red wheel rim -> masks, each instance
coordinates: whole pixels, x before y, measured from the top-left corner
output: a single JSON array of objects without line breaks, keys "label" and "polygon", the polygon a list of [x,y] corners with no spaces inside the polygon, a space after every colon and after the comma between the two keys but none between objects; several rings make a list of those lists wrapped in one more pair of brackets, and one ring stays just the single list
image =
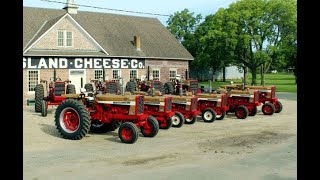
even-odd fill
[{"label": "red wheel rim", "polygon": [[245,110],[241,108],[236,111],[236,116],[242,118],[245,116]]},{"label": "red wheel rim", "polygon": [[264,112],[267,114],[271,114],[272,113],[272,109],[270,105],[266,105],[265,107],[264,105]]},{"label": "red wheel rim", "polygon": [[79,127],[79,125],[80,121],[79,116],[75,109],[68,107],[63,110],[60,115],[60,124],[63,130],[67,132],[72,133],[76,131]]},{"label": "red wheel rim", "polygon": [[147,124],[148,125],[143,127],[144,133],[148,135],[152,133],[153,132],[153,128],[152,123],[151,124],[148,120]]},{"label": "red wheel rim", "polygon": [[279,102],[275,103],[274,102],[275,110],[275,111],[279,111],[280,109],[280,107],[278,103]]},{"label": "red wheel rim", "polygon": [[122,127],[121,134],[122,138],[126,141],[130,141],[131,140],[133,136],[133,132],[131,128],[125,127],[123,129]]}]

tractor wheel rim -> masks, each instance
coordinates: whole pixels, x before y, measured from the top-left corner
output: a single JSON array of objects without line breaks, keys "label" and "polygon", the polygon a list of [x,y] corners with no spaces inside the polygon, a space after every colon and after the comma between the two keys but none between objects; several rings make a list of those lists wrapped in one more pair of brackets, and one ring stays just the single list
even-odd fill
[{"label": "tractor wheel rim", "polygon": [[191,122],[193,120],[189,118],[184,119],[188,122]]},{"label": "tractor wheel rim", "polygon": [[178,125],[180,122],[181,121],[179,117],[175,115],[172,117],[172,121],[173,125]]},{"label": "tractor wheel rim", "polygon": [[76,110],[70,107],[66,107],[68,108],[63,109],[61,113],[60,114],[60,124],[63,130],[69,133],[72,133],[78,130],[80,122],[79,115]]},{"label": "tractor wheel rim", "polygon": [[216,118],[218,118],[222,117],[222,114],[224,113],[219,113],[221,114],[216,114]]},{"label": "tractor wheel rim", "polygon": [[280,109],[280,106],[278,102],[274,104],[276,112],[277,111],[281,110]]},{"label": "tractor wheel rim", "polygon": [[204,116],[205,120],[211,120],[213,118],[213,114],[210,112],[208,111],[204,113]]},{"label": "tractor wheel rim", "polygon": [[121,135],[124,140],[129,141],[131,140],[133,136],[133,132],[132,129],[126,127],[121,130]]},{"label": "tractor wheel rim", "polygon": [[244,117],[244,113],[245,114],[243,109],[239,109],[236,111],[237,117],[243,118],[241,117]]},{"label": "tractor wheel rim", "polygon": [[270,105],[266,105],[264,108],[264,112],[268,114],[271,114],[272,110],[271,106]]}]

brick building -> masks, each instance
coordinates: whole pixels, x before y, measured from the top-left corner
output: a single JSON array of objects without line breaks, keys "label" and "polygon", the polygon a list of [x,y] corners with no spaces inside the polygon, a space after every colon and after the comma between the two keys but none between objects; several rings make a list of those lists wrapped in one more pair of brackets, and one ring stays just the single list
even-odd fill
[{"label": "brick building", "polygon": [[34,99],[34,88],[36,84],[40,83],[40,79],[44,79],[48,81],[53,77],[53,69],[56,69],[57,76],[64,80],[70,79],[75,86],[78,93],[81,86],[93,79],[101,79],[103,68],[105,72],[105,79],[114,79],[121,76],[124,86],[131,77],[140,78],[143,76],[147,77],[147,70],[149,69],[149,78],[158,78],[162,81],[167,81],[179,74],[184,75],[186,69],[189,70],[189,63],[193,60],[192,56],[161,23],[158,19],[154,18],[132,16],[102,13],[81,11],[73,4],[68,4],[62,9],[53,9],[25,7],[23,9],[23,104],[27,104],[27,99]]}]

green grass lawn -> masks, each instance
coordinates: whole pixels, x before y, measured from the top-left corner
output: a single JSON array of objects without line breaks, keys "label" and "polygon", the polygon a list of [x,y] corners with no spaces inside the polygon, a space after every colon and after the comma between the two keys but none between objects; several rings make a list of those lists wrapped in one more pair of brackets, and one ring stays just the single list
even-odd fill
[{"label": "green grass lawn", "polygon": [[[271,85],[275,85],[277,89],[275,90],[278,92],[297,92],[297,86],[295,83],[295,77],[293,73],[278,73],[274,74],[265,74],[265,85],[267,86]],[[230,84],[230,81],[233,81],[235,83],[241,83],[241,79],[227,79],[226,82],[224,82],[216,81],[212,83],[212,88],[215,89],[220,86],[223,85]],[[209,82],[207,81],[203,82],[199,82],[199,86],[209,87]],[[261,77],[259,73],[257,76],[257,85],[260,85],[261,79]],[[247,84],[251,85],[251,74],[249,74],[247,82]]]}]

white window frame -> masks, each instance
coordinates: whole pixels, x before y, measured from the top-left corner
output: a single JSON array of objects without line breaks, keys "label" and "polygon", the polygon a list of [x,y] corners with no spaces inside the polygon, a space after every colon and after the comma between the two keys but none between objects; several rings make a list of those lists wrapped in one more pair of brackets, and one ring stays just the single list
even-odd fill
[{"label": "white window frame", "polygon": [[38,80],[37,84],[41,83],[40,82],[40,70],[28,70],[27,73],[28,71],[27,76],[28,76],[27,79],[28,77],[27,82],[27,84],[28,88],[27,86],[28,90],[28,94],[32,94],[36,92],[34,91],[29,91],[29,81],[30,83],[29,77],[30,71],[36,71],[38,74]]},{"label": "white window frame", "polygon": [[[60,47],[73,47],[74,42],[73,33],[72,31],[62,30],[58,30],[57,33],[57,46]],[[71,33],[71,46],[67,46],[67,33]],[[63,34],[63,38],[62,36],[63,41],[63,45],[61,45],[63,46],[59,45],[59,32],[62,32]]]},{"label": "white window frame", "polygon": [[[160,68],[153,68],[152,71],[152,76],[153,80],[156,78],[158,78],[160,80],[161,75],[160,70]],[[159,73],[159,77],[155,77],[154,76],[153,70],[154,71],[158,71]]]},{"label": "white window frame", "polygon": [[[177,68],[170,68],[169,71],[169,78],[170,80],[175,79],[176,79],[177,75]],[[172,77],[171,76],[170,70],[171,71],[175,71],[175,77],[174,78]]]},{"label": "white window frame", "polygon": [[95,80],[99,80],[100,78],[101,77],[97,78],[96,77],[96,71],[101,71],[102,73],[101,75],[103,76],[103,69],[94,69],[94,75],[93,75]]},{"label": "white window frame", "polygon": [[[118,76],[121,77],[121,69],[112,69],[112,80],[116,80],[113,75],[115,75],[113,73],[114,71],[118,71],[118,73],[119,71]],[[119,78],[118,80],[117,78],[117,82],[120,83],[121,83]]]},{"label": "white window frame", "polygon": [[129,72],[129,79],[131,79],[131,71],[136,71],[136,80],[139,76],[138,75],[138,69],[130,69]]}]

